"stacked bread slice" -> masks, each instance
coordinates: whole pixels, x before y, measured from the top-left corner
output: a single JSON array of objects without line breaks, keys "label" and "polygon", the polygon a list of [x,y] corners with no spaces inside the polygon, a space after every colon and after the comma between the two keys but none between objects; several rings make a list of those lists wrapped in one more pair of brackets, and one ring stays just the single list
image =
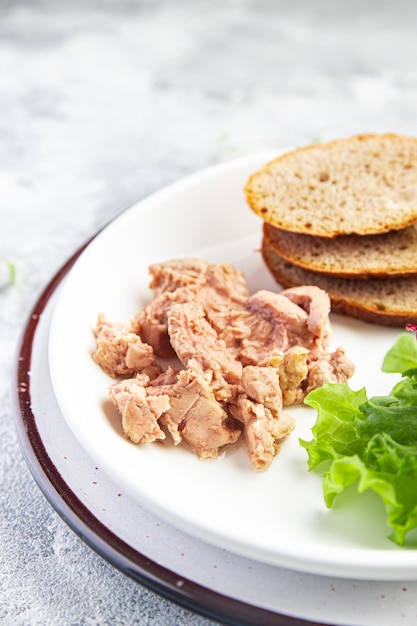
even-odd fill
[{"label": "stacked bread slice", "polygon": [[325,289],[331,298],[333,311],[379,324],[402,327],[409,323],[417,323],[417,138],[392,134],[368,134],[313,145],[288,152],[267,164],[248,179],[245,189],[248,204],[263,220],[262,255],[267,266],[279,284],[285,287],[307,284],[313,284]]}]

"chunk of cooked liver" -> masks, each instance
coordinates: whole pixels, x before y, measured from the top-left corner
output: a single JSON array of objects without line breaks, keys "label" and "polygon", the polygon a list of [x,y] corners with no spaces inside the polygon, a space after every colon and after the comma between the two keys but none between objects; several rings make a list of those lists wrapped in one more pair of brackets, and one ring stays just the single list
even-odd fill
[{"label": "chunk of cooked liver", "polygon": [[96,344],[97,348],[93,356],[94,359],[108,375],[114,378],[118,376],[130,374],[145,371],[154,375],[158,375],[162,368],[157,364],[155,355],[151,345],[142,341],[142,339],[135,333],[131,331],[129,325],[108,321],[102,312],[98,317],[95,333]]},{"label": "chunk of cooked liver", "polygon": [[[268,467],[281,444],[294,428],[294,419],[283,411],[284,406],[301,403],[308,392],[326,382],[346,382],[353,373],[353,365],[341,347],[330,353],[330,299],[323,290],[310,286],[288,289],[278,293],[262,290],[250,296],[243,274],[230,264],[212,264],[200,259],[189,258],[154,264],[150,268],[153,299],[135,314],[130,325],[114,324],[99,316],[96,332],[97,348],[94,358],[110,376],[131,376],[110,386],[109,395],[121,415],[124,434],[136,443],[148,443],[165,437],[167,432],[176,445],[184,441],[200,458],[215,458],[224,447],[234,443],[243,435],[253,469],[263,470]],[[155,357],[177,356],[181,369],[169,367],[164,370]]]}]

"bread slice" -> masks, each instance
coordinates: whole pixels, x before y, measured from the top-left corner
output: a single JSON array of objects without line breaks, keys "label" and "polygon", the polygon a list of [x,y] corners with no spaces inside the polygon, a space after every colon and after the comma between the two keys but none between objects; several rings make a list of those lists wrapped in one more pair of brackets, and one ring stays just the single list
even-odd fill
[{"label": "bread slice", "polygon": [[325,290],[328,294],[331,300],[333,312],[385,326],[404,327],[407,323],[417,323],[417,277],[391,278],[373,278],[366,280],[359,280],[343,278],[331,277],[309,271],[292,264],[279,256],[269,243],[268,239],[264,235],[262,243],[262,256],[267,267],[277,282],[284,288],[305,285],[315,285]]},{"label": "bread slice", "polygon": [[367,134],[304,147],[284,154],[272,161],[250,176],[245,187],[245,193],[248,204],[264,221],[283,230],[331,238],[340,235],[354,234],[363,235],[381,233],[406,227],[417,221],[417,138],[391,134]]},{"label": "bread slice", "polygon": [[326,238],[287,232],[264,223],[263,231],[268,240],[271,247],[282,257],[294,264],[311,271],[329,275],[336,275],[340,277],[367,278],[371,276],[382,277],[412,275],[417,275],[417,224],[399,230],[377,235],[344,235],[333,238]]}]

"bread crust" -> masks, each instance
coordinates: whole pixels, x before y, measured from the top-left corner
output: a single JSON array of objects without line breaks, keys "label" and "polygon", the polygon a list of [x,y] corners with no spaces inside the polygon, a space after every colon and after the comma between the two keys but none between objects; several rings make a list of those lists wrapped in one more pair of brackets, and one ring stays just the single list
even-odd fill
[{"label": "bread crust", "polygon": [[267,223],[286,231],[330,238],[350,234],[364,235],[377,234],[409,226],[417,221],[417,139],[392,133],[380,134],[366,134],[302,147],[286,153],[271,161],[249,177],[244,189],[247,202],[251,209]]},{"label": "bread crust", "polygon": [[382,277],[407,276],[417,275],[417,223],[401,230],[375,235],[344,235],[333,238],[325,238],[284,231],[264,222],[263,231],[271,246],[279,256],[296,265],[305,269],[326,275],[360,279],[366,279],[370,277]]},{"label": "bread crust", "polygon": [[417,277],[389,278],[372,278],[367,281],[352,279],[325,276],[299,267],[280,257],[269,243],[268,239],[264,236],[262,242],[261,253],[266,266],[278,284],[285,288],[303,285],[315,285],[325,290],[331,298],[332,312],[348,316],[368,322],[385,326],[404,328],[406,324],[417,322]]}]

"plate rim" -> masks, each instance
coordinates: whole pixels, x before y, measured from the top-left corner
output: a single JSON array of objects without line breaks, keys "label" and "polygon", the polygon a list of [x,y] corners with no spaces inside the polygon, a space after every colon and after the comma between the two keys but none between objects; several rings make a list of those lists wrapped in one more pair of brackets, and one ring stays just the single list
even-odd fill
[{"label": "plate rim", "polygon": [[172,602],[199,615],[235,626],[253,625],[260,626],[325,626],[325,624],[265,609],[219,593],[191,580],[180,577],[173,571],[150,559],[128,544],[105,526],[85,505],[72,490],[50,458],[37,427],[35,413],[32,409],[30,376],[33,345],[42,314],[50,300],[82,253],[97,236],[121,214],[119,214],[85,243],[62,265],[43,290],[34,305],[23,328],[16,352],[12,377],[12,408],[19,445],[32,476],[49,503],[77,536],[101,557],[131,579]]}]

